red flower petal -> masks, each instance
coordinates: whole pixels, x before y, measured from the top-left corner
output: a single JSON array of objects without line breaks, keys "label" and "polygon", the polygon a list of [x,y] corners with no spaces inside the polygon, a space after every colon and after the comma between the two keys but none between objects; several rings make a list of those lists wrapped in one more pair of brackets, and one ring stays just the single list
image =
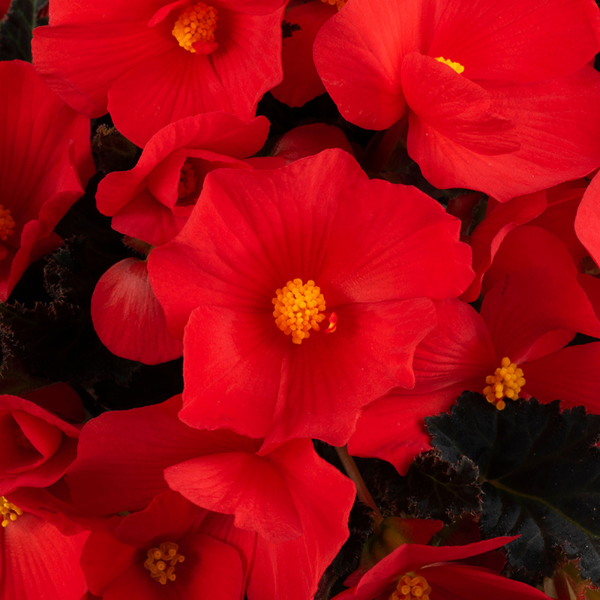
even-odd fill
[{"label": "red flower petal", "polygon": [[600,242],[598,232],[600,229],[600,178],[597,174],[590,184],[581,201],[575,220],[575,229],[577,236],[597,265],[600,265]]},{"label": "red flower petal", "polygon": [[91,314],[97,334],[106,347],[115,355],[149,364],[157,364],[171,360],[181,356],[183,350],[181,342],[172,337],[167,328],[164,313],[153,291],[149,281],[146,262],[133,258],[128,258],[112,266],[98,281],[92,297]]}]

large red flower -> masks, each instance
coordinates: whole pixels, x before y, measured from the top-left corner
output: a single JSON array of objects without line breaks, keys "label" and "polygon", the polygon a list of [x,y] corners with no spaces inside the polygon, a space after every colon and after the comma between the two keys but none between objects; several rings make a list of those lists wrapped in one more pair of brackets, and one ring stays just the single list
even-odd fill
[{"label": "large red flower", "polygon": [[175,397],[161,404],[128,411],[107,412],[89,422],[83,429],[79,456],[66,477],[77,507],[91,514],[107,514],[124,510],[144,509],[155,497],[171,488],[178,491],[197,507],[202,507],[212,525],[210,532],[201,527],[203,532],[223,540],[238,548],[249,571],[248,599],[287,597],[296,600],[303,600],[314,595],[321,575],[338,551],[348,535],[347,522],[356,491],[351,481],[317,455],[310,440],[292,440],[267,453],[257,452],[262,441],[238,435],[229,430],[203,431],[188,427],[177,418],[182,398]]},{"label": "large red flower", "polygon": [[25,270],[31,263],[60,245],[61,240],[52,230],[70,207],[83,193],[85,184],[94,171],[89,142],[89,119],[80,116],[57,97],[38,77],[30,64],[19,61],[9,61],[0,63],[0,79],[3,89],[0,99],[0,146],[2,153],[0,164],[0,290],[0,301],[6,301],[13,288]]},{"label": "large red flower", "polygon": [[[52,4],[49,27],[36,27],[32,47],[35,66],[52,88],[72,107],[89,116],[97,117],[109,111],[117,128],[137,145],[144,146],[151,136],[167,124],[192,115],[213,111],[230,111],[246,121],[253,117],[257,103],[263,94],[281,80],[281,25],[285,0],[212,0],[208,3],[185,0],[170,2],[163,0],[100,0],[82,3],[69,0],[58,0]],[[190,22],[196,23],[196,31],[186,32]]]},{"label": "large red flower", "polygon": [[186,226],[175,240],[151,253],[149,260],[150,278],[173,334],[184,335],[184,407],[180,416],[191,425],[211,429],[226,427],[253,437],[269,436],[269,443],[297,437],[317,437],[336,445],[344,445],[351,433],[360,408],[396,385],[413,386],[412,358],[415,346],[436,323],[431,299],[457,296],[471,280],[468,247],[458,241],[459,222],[445,213],[442,207],[416,189],[367,178],[354,160],[341,150],[328,150],[274,171],[216,171],[207,175],[203,192]]},{"label": "large red flower", "polygon": [[438,188],[463,187],[483,191],[502,201],[589,173],[600,164],[600,150],[596,141],[600,133],[600,76],[588,63],[600,49],[600,18],[593,0],[537,0],[525,3],[515,0],[500,3],[469,0],[409,0],[405,1],[353,0],[321,27],[314,45],[315,63],[327,90],[345,118],[362,127],[384,130],[408,114],[408,153],[417,161],[427,179]]}]

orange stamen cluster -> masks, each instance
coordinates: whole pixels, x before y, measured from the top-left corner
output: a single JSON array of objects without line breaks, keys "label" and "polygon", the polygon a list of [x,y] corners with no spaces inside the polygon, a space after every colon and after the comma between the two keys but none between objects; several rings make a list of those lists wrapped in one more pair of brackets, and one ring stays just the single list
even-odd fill
[{"label": "orange stamen cluster", "polygon": [[184,9],[175,23],[172,33],[182,48],[195,54],[196,50],[193,48],[193,44],[199,41],[214,42],[215,38],[214,33],[217,26],[217,10],[213,7],[201,2]]},{"label": "orange stamen cluster", "polygon": [[144,563],[144,567],[150,571],[151,577],[163,585],[170,581],[175,581],[176,577],[175,572],[175,566],[185,560],[184,556],[178,553],[178,545],[172,542],[160,543],[160,548],[153,548],[149,550],[147,554],[148,558]]},{"label": "orange stamen cluster", "polygon": [[498,410],[503,410],[506,404],[502,398],[518,399],[521,389],[526,383],[524,378],[522,369],[518,368],[516,364],[512,363],[508,357],[504,357],[501,362],[501,367],[497,368],[493,375],[486,377],[487,386],[483,389],[483,394],[490,403],[495,405]]},{"label": "orange stamen cluster", "polygon": [[321,0],[322,3],[328,4],[332,6],[336,6],[336,7],[338,11],[346,5],[347,0]]},{"label": "orange stamen cluster", "polygon": [[6,527],[10,521],[16,521],[18,516],[22,515],[23,513],[22,509],[21,509],[10,502],[3,496],[0,496],[0,514],[2,517],[1,526]]},{"label": "orange stamen cluster", "polygon": [[272,301],[274,305],[273,314],[277,327],[287,335],[292,335],[292,343],[299,344],[310,335],[310,330],[319,331],[319,325],[325,318],[324,312],[326,307],[324,298],[314,280],[309,280],[305,286],[300,278],[288,282],[284,288],[276,290],[276,296]]},{"label": "orange stamen cluster", "polygon": [[459,74],[462,74],[466,68],[458,62],[454,62],[449,59],[445,59],[441,56],[434,59],[445,64],[450,67],[454,70]]},{"label": "orange stamen cluster", "polygon": [[431,592],[431,588],[423,576],[414,576],[414,573],[407,573],[400,579],[394,592],[390,595],[389,600],[429,600],[429,595]]},{"label": "orange stamen cluster", "polygon": [[178,184],[178,198],[182,198],[186,197],[191,194],[196,190],[197,181],[193,170],[190,164],[186,161],[182,167],[180,173],[180,180]]},{"label": "orange stamen cluster", "polygon": [[15,234],[15,228],[14,230],[16,224],[13,218],[12,218],[10,209],[5,209],[1,203],[0,206],[0,240],[5,241],[7,240],[8,236]]}]

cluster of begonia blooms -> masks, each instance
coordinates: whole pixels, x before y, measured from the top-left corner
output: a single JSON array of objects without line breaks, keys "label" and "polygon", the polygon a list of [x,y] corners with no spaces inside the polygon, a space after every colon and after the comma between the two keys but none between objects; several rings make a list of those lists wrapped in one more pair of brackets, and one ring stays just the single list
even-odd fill
[{"label": "cluster of begonia blooms", "polygon": [[[95,171],[90,150],[90,121],[108,113],[119,132],[141,149],[134,168],[97,174],[96,208],[138,254],[113,264],[98,281],[89,307],[98,338],[117,356],[154,366],[183,356],[183,392],[154,405],[86,417],[79,397],[66,383],[0,396],[0,597],[6,600],[142,599],[308,600],[323,592],[318,583],[349,537],[348,520],[357,496],[368,502],[350,455],[387,460],[403,475],[419,453],[432,448],[423,418],[449,410],[464,389],[479,392],[495,411],[522,397],[581,407],[600,415],[600,342],[569,346],[577,333],[600,339],[600,181],[591,178],[600,166],[600,74],[589,64],[600,49],[600,14],[593,0],[387,0],[92,0],[49,0],[49,25],[33,30],[33,65],[16,60],[0,62],[0,300],[6,303],[28,266],[62,245],[54,227],[81,196]],[[452,545],[428,546],[438,522],[415,522],[415,530],[369,566],[355,564],[335,598],[363,600],[478,600],[483,596],[544,600],[546,594],[473,559],[509,544],[514,538],[472,539]],[[256,106],[266,92],[295,108],[327,91],[343,118],[357,128],[380,131],[377,143],[362,149],[329,123],[307,123],[274,140]],[[432,187],[464,189],[446,205],[389,173],[394,149],[403,146]],[[313,439],[338,448],[346,475],[316,452]],[[472,228],[473,206],[488,194],[486,216]],[[372,516],[375,533],[382,521],[375,508]]]}]

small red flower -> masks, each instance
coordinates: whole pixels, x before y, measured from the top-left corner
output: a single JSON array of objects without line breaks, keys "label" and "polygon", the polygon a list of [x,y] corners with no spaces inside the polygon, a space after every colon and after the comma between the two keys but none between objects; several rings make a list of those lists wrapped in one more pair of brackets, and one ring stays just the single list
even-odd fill
[{"label": "small red flower", "polygon": [[30,64],[20,61],[0,62],[0,78],[4,91],[0,96],[0,146],[3,150],[0,166],[0,288],[0,301],[5,301],[27,267],[42,256],[58,247],[62,241],[52,230],[71,206],[83,193],[85,184],[94,171],[89,142],[89,119],[80,116],[57,97],[39,78]]},{"label": "small red flower", "polygon": [[452,598],[458,600],[479,600],[484,597],[494,600],[503,600],[508,596],[522,600],[548,600],[547,596],[535,588],[502,576],[490,569],[453,562],[479,555],[502,546],[516,538],[503,537],[461,546],[434,547],[416,544],[403,544],[365,573],[357,584],[333,598],[337,600],[429,600],[430,596],[434,598]]},{"label": "small red flower", "polygon": [[226,427],[252,437],[268,437],[268,442],[281,442],[296,437],[317,437],[338,446],[346,443],[361,408],[396,385],[413,386],[412,357],[416,345],[434,325],[431,299],[459,295],[471,278],[468,247],[458,241],[459,222],[445,213],[441,206],[416,189],[367,178],[356,162],[342,150],[327,150],[274,171],[216,171],[208,175],[201,197],[185,227],[175,240],[152,251],[149,260],[151,282],[165,313],[172,334],[184,337],[184,407],[180,416],[191,425],[211,429]]},{"label": "small red flower", "polygon": [[35,28],[32,50],[36,68],[46,81],[69,105],[88,116],[97,117],[109,111],[117,129],[142,148],[153,135],[168,124],[189,116],[212,111],[231,112],[246,122],[253,117],[258,101],[265,92],[281,81],[281,26],[285,0],[211,0],[207,3],[183,0],[168,3],[164,0],[96,0],[82,8],[68,0],[58,0],[52,4],[49,26]]}]

